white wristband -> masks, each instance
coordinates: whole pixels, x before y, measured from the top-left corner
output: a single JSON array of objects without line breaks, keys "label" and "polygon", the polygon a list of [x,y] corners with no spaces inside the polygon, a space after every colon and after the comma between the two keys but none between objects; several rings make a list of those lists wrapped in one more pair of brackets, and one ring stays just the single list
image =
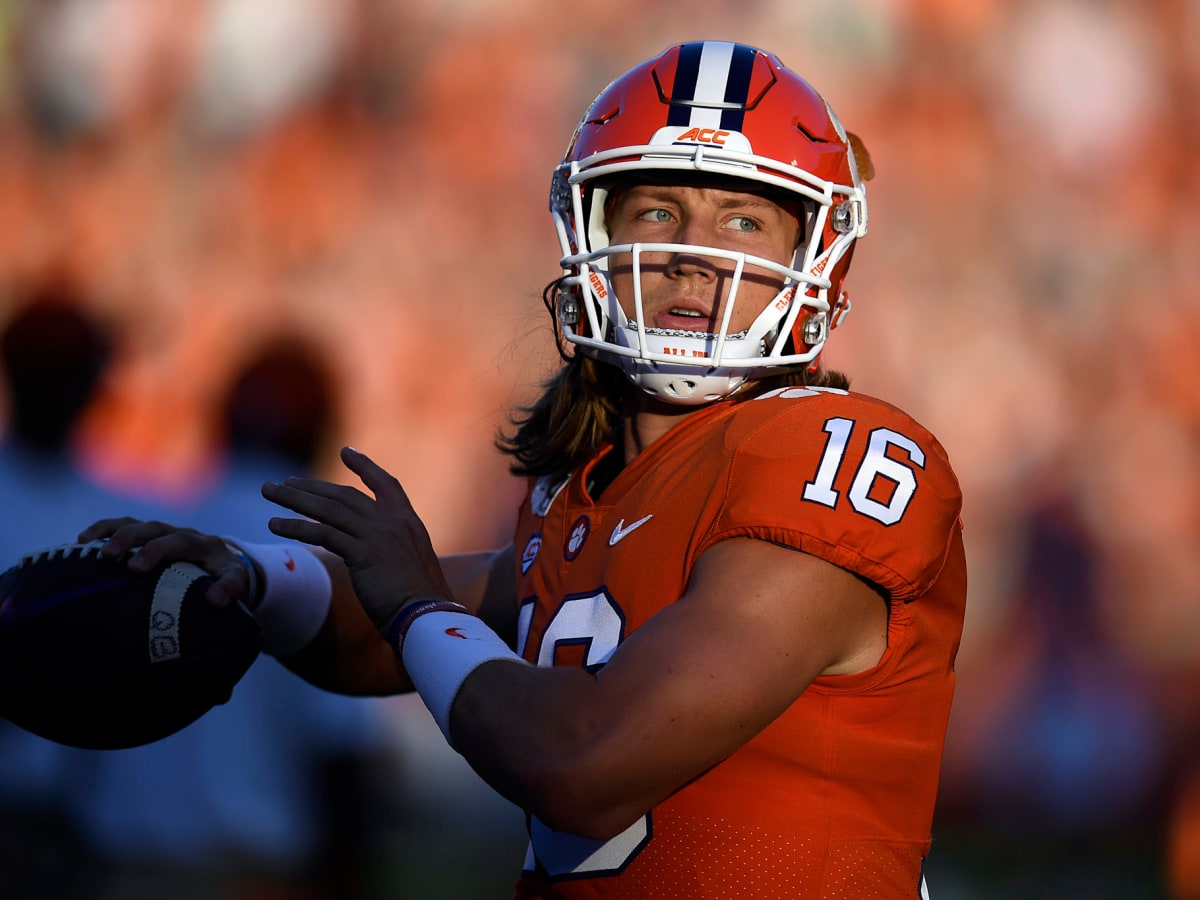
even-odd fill
[{"label": "white wristband", "polygon": [[300,650],[313,640],[323,625],[332,603],[332,584],[328,571],[315,554],[298,544],[254,544],[226,538],[232,544],[250,557],[263,577],[258,599],[251,610],[262,628],[264,652],[277,657],[286,657]]},{"label": "white wristband", "polygon": [[493,660],[504,659],[528,665],[525,660],[518,656],[479,618],[470,614],[450,611],[435,611],[420,616],[409,626],[401,647],[401,659],[417,691],[452,748],[449,723],[452,705],[465,680],[478,666]]}]

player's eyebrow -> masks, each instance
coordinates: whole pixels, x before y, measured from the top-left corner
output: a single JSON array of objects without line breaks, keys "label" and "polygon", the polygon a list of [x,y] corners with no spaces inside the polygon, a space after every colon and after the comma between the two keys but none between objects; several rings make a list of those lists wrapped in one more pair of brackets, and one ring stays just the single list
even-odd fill
[{"label": "player's eyebrow", "polygon": [[[751,192],[729,191],[718,188],[702,188],[700,189],[719,193],[714,204],[721,209],[733,209],[742,208],[753,210],[777,211],[784,216],[788,215],[786,208],[770,198]],[[634,196],[638,202],[679,202],[672,185],[642,185],[634,186],[624,193],[625,197]]]}]

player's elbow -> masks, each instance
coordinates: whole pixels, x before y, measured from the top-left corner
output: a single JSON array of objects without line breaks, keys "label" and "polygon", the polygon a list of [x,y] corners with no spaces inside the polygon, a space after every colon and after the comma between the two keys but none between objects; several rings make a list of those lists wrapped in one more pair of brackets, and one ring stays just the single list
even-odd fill
[{"label": "player's elbow", "polygon": [[539,820],[552,829],[592,840],[605,841],[619,835],[640,818],[645,811],[607,802],[598,802],[595,798],[587,799],[572,797],[557,797],[539,805],[541,811],[533,810]]},{"label": "player's elbow", "polygon": [[634,794],[623,780],[599,767],[591,767],[583,762],[553,771],[543,771],[535,796],[531,798],[530,809],[543,823],[555,830],[594,840],[607,840],[623,832],[649,810],[652,802]]}]

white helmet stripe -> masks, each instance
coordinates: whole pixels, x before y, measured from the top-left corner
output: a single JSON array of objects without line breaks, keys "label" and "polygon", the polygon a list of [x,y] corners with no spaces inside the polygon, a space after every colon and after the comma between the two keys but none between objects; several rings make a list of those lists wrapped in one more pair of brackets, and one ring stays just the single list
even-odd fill
[{"label": "white helmet stripe", "polygon": [[695,90],[694,100],[697,105],[692,107],[689,125],[693,127],[717,129],[721,127],[721,106],[725,101],[726,88],[734,44],[726,42],[706,42],[703,46]]}]

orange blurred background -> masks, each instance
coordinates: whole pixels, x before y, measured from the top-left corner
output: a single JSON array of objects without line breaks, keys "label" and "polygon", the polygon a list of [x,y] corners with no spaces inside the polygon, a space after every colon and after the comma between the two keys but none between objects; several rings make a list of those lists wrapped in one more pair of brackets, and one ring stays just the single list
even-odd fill
[{"label": "orange blurred background", "polygon": [[341,419],[322,471],[336,478],[340,442],[366,450],[403,480],[442,552],[504,542],[522,486],[509,479],[491,436],[556,360],[539,292],[560,271],[547,200],[550,173],[588,102],[612,77],[678,39],[734,39],[768,48],[817,87],[870,149],[879,175],[869,186],[871,226],[847,283],[855,309],[825,354],[861,390],[901,405],[941,437],[963,481],[971,590],[934,847],[943,886],[934,897],[1200,897],[1200,354],[1200,4],[1190,0],[873,0],[536,3],[531,0],[2,0],[0,13],[0,325],[48,284],[62,285],[120,335],[119,355],[85,427],[83,458],[90,475],[117,490],[183,509],[220,477],[223,455],[214,425],[220,396],[252,347],[266,335],[302,335],[319,346],[339,375]]}]

